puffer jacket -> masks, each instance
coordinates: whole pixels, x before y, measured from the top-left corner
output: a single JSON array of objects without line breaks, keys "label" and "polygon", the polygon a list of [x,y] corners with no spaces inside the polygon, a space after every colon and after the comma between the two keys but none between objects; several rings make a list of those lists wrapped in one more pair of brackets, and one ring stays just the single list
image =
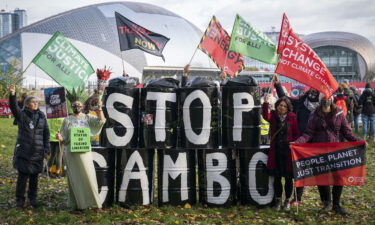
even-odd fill
[{"label": "puffer jacket", "polygon": [[49,142],[50,134],[46,118],[43,112],[39,110],[32,112],[26,109],[22,110],[19,107],[16,101],[16,95],[10,95],[9,100],[10,108],[17,122],[18,128],[18,133],[15,151],[14,153],[13,164],[15,168],[24,173],[29,174],[36,174],[42,172],[43,166],[43,161],[45,154],[49,154],[50,150],[50,146]]},{"label": "puffer jacket", "polygon": [[359,101],[359,105],[362,105],[362,114],[367,115],[365,116],[370,116],[374,114],[375,114],[375,96],[372,90],[367,88],[366,88],[360,97]]},{"label": "puffer jacket", "polygon": [[316,143],[324,143],[339,142],[345,139],[349,141],[358,141],[359,139],[355,137],[346,118],[343,113],[340,109],[336,108],[332,115],[334,116],[328,116],[324,118],[315,111],[315,112],[311,114],[304,134],[295,141],[297,143],[309,143],[307,142]]}]

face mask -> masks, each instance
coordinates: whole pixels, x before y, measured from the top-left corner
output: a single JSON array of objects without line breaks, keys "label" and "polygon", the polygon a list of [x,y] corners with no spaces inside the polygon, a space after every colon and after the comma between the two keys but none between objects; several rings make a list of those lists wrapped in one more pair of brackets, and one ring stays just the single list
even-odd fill
[{"label": "face mask", "polygon": [[321,103],[324,107],[328,107],[331,106],[332,102],[332,100],[328,100],[324,99],[322,101],[321,99]]},{"label": "face mask", "polygon": [[81,108],[76,106],[73,106],[72,109],[74,114],[79,114],[81,112]]},{"label": "face mask", "polygon": [[308,95],[308,99],[311,101],[317,101],[318,99],[318,95],[310,93]]}]

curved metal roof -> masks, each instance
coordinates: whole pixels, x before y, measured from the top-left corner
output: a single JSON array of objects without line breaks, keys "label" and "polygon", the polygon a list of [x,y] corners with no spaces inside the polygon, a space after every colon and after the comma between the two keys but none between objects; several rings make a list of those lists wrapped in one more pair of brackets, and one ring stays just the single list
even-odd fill
[{"label": "curved metal roof", "polygon": [[347,48],[352,50],[356,52],[363,58],[365,62],[367,67],[366,73],[363,79],[369,80],[375,78],[375,48],[373,44],[366,38],[360,35],[347,32],[318,32],[320,33],[315,33],[307,35],[302,37],[303,41],[313,48],[321,47],[326,46],[339,46]]},{"label": "curved metal roof", "polygon": [[[80,41],[98,47],[118,56],[120,51],[116,23],[114,13],[116,11],[138,24],[154,32],[158,33],[171,38],[163,52],[166,62],[161,65],[172,66],[182,66],[183,60],[190,57],[187,53],[181,57],[175,57],[183,52],[188,52],[192,54],[203,32],[187,20],[176,14],[158,6],[146,3],[118,1],[120,2],[110,2],[90,5],[64,12],[39,21],[22,28],[0,39],[0,44],[19,36],[23,33],[47,34],[52,35],[57,31],[61,32],[67,38]],[[160,62],[151,61],[141,50],[135,51],[123,51],[123,55],[127,62],[134,66],[141,74],[144,66],[159,66]],[[207,56],[205,60],[195,60],[195,63],[206,65],[211,66],[210,60]],[[184,61],[188,62],[188,59]]]}]

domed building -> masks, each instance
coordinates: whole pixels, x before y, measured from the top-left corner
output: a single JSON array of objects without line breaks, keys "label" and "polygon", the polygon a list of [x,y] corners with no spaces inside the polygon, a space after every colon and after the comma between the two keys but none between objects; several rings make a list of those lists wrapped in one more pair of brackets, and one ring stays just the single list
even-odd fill
[{"label": "domed building", "polygon": [[[0,65],[2,70],[8,70],[9,66],[13,66],[19,71],[23,71],[56,31],[58,31],[68,39],[85,57],[92,65],[94,69],[110,66],[114,73],[113,77],[122,75],[123,61],[126,72],[130,75],[141,78],[145,67],[149,70],[164,68],[173,68],[174,74],[177,67],[182,67],[189,62],[203,34],[197,27],[185,19],[167,10],[157,6],[145,3],[125,2],[113,2],[87,6],[64,12],[37,22],[23,28],[0,39]],[[159,57],[149,54],[138,49],[134,49],[123,52],[123,60],[122,62],[115,18],[115,11],[132,21],[147,29],[170,38],[163,51],[165,62]],[[31,64],[24,74],[25,78],[24,85],[34,84],[43,85],[53,84],[53,80],[35,65]],[[217,68],[204,53],[197,51],[192,63],[192,67],[211,68]],[[97,76],[91,75],[90,80],[95,81]]]},{"label": "domed building", "polygon": [[367,39],[361,35],[345,32],[320,32],[307,35],[302,37],[302,40],[314,49],[314,50],[325,64],[334,77],[339,81],[346,79],[352,81],[372,81],[375,77],[375,46]]}]

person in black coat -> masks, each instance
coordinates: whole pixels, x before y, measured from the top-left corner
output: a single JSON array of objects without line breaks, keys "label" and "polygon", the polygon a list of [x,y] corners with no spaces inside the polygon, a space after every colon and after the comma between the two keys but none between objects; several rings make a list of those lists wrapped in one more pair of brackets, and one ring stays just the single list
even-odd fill
[{"label": "person in black coat", "polygon": [[31,206],[36,207],[39,205],[36,200],[37,194],[38,178],[38,174],[42,172],[43,168],[43,161],[48,155],[50,151],[50,147],[49,140],[50,134],[46,118],[43,112],[39,110],[38,102],[36,98],[32,96],[28,96],[25,100],[23,109],[20,109],[16,100],[15,86],[12,84],[9,88],[10,92],[9,101],[11,111],[17,121],[18,129],[18,135],[13,160],[13,167],[18,170],[18,176],[16,190],[16,206],[21,208],[24,207],[27,181],[29,180],[28,198]]},{"label": "person in black coat", "polygon": [[[289,98],[292,104],[293,108],[293,112],[296,114],[298,123],[298,130],[300,134],[304,133],[307,126],[310,114],[315,111],[315,110],[319,105],[319,92],[311,87],[305,94],[296,99]],[[280,98],[286,95],[281,85],[277,75],[275,75],[272,79],[275,88],[278,96]],[[298,187],[296,192],[297,198],[292,201],[291,205],[293,206],[300,205],[303,192],[303,187]]]},{"label": "person in black coat", "polygon": [[370,125],[371,139],[373,141],[375,141],[375,94],[372,89],[370,83],[366,83],[365,89],[360,97],[359,101],[359,105],[363,106],[362,107],[362,119],[363,127],[362,125],[363,131],[363,139],[366,139],[367,133],[368,125]]}]

